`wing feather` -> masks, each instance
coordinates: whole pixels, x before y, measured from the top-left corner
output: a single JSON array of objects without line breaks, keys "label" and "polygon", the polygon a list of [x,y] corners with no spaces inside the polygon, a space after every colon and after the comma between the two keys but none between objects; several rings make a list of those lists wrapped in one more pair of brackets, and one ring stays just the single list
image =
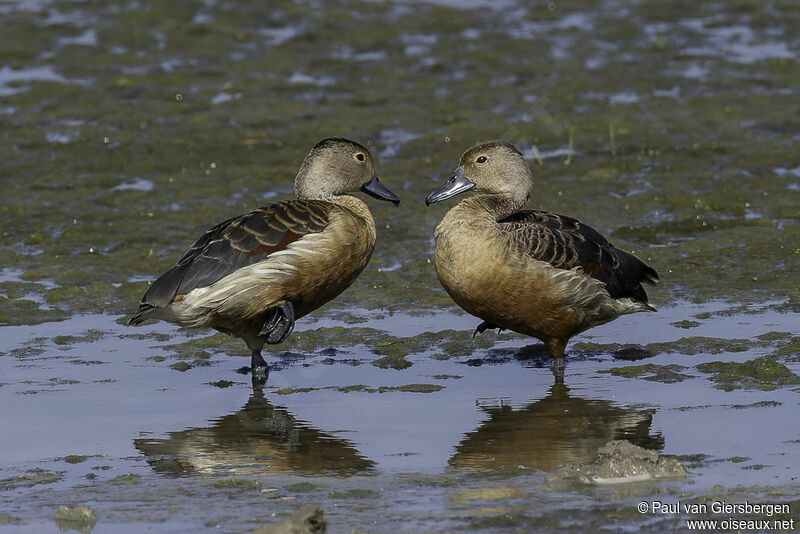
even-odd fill
[{"label": "wing feather", "polygon": [[138,311],[131,320],[132,325],[141,322],[143,313],[154,308],[165,307],[194,289],[209,286],[240,268],[265,260],[272,254],[285,248],[307,234],[320,232],[328,225],[331,204],[323,201],[305,200],[289,200],[272,204],[222,222],[211,228],[192,245],[172,268],[163,274],[152,284],[143,297]]},{"label": "wing feather", "polygon": [[587,274],[604,283],[612,298],[632,298],[647,303],[647,295],[641,283],[655,284],[659,281],[657,272],[635,256],[616,247],[595,229],[571,217],[540,211],[520,211],[500,221],[505,234],[516,248],[524,251],[532,258],[546,262],[559,269],[567,270],[579,267]]}]

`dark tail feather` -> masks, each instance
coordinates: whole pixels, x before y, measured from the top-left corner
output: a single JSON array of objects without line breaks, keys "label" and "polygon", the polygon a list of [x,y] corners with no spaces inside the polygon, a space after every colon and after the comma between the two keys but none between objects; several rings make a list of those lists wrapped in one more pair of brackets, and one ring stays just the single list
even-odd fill
[{"label": "dark tail feather", "polygon": [[157,307],[152,305],[141,303],[139,308],[137,312],[128,320],[127,324],[134,326],[139,325],[147,319],[146,315],[152,310]]},{"label": "dark tail feather", "polygon": [[657,273],[654,269],[647,265],[643,264],[644,267],[641,278],[641,281],[647,283],[651,285],[657,285],[659,281],[659,277]]}]

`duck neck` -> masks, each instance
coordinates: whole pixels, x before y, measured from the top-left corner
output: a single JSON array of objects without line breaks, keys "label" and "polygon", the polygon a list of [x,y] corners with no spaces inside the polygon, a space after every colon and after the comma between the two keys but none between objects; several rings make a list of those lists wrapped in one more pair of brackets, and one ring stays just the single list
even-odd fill
[{"label": "duck neck", "polygon": [[369,209],[366,203],[354,196],[346,194],[342,194],[340,195],[331,195],[321,199],[346,208],[360,217],[369,221],[373,220]]},{"label": "duck neck", "polygon": [[506,194],[482,194],[472,198],[478,205],[489,213],[496,222],[509,216],[522,208],[525,202]]}]

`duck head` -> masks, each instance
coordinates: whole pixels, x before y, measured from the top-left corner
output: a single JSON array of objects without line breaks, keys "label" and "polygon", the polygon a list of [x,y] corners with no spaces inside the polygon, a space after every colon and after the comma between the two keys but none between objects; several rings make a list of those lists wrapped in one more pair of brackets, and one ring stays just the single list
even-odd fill
[{"label": "duck head", "polygon": [[376,198],[399,204],[400,198],[380,183],[375,171],[375,163],[370,151],[359,143],[343,138],[327,138],[316,144],[305,158],[295,179],[295,192],[298,199],[324,199],[361,190]]},{"label": "duck head", "polygon": [[474,190],[479,193],[507,197],[520,208],[529,198],[533,183],[533,179],[530,168],[519,150],[506,141],[496,140],[477,143],[465,151],[460,160],[459,166],[448,180],[425,199],[427,205],[447,199],[464,192]]}]

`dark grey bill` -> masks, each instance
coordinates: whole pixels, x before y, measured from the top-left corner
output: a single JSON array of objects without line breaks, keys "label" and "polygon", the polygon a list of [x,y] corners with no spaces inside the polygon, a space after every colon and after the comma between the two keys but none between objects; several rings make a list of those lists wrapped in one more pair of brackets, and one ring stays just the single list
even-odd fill
[{"label": "dark grey bill", "polygon": [[448,181],[429,195],[426,199],[426,205],[427,205],[447,199],[463,192],[468,191],[474,188],[475,184],[467,179],[463,173],[464,167],[460,166],[455,171],[454,175],[450,177]]},{"label": "dark grey bill", "polygon": [[363,185],[360,190],[378,199],[392,202],[397,206],[400,202],[400,198],[392,192],[381,183],[376,175],[373,175],[370,181]]}]

